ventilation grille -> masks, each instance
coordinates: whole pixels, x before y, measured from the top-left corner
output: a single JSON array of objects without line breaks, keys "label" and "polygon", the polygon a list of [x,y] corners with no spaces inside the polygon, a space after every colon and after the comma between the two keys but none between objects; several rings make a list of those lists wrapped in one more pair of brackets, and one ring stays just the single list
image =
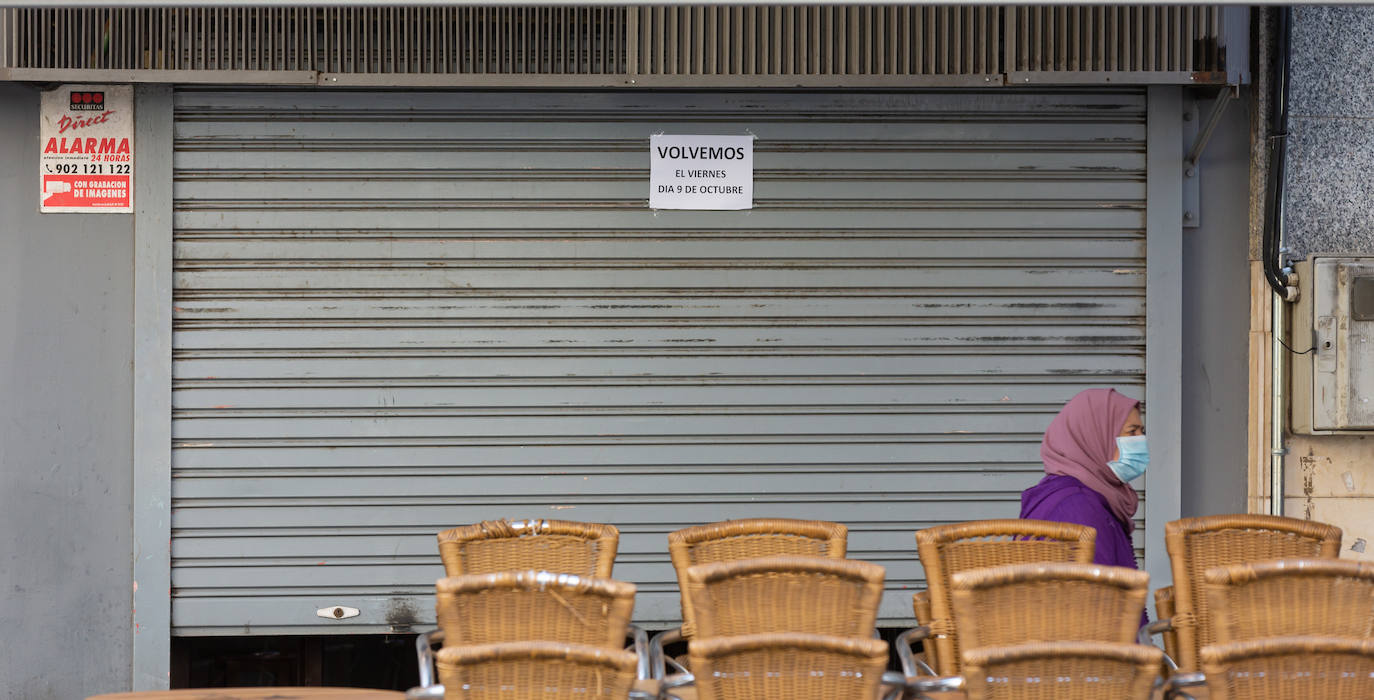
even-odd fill
[{"label": "ventilation grille", "polygon": [[357,8],[320,10],[318,69],[324,72],[359,74],[393,73],[412,74],[618,74],[626,72],[626,8]]},{"label": "ventilation grille", "polygon": [[[197,73],[215,71],[222,82],[272,82],[272,73],[306,73],[322,82],[347,82],[352,76],[371,76],[371,82],[442,84],[439,76],[492,84],[514,76],[541,77],[554,86],[570,76],[600,76],[604,85],[747,83],[749,78],[844,83],[840,77],[867,85],[886,77],[892,85],[921,84],[916,78],[973,78],[967,82],[1010,82],[1041,74],[1102,73],[1174,74],[1178,82],[1210,82],[1226,69],[1221,7],[1183,7],[676,6],[670,7],[228,8],[0,9],[0,65],[11,79],[41,79],[41,71],[178,71],[180,75],[133,75],[133,80],[194,80]],[[53,74],[55,80],[81,77]]]},{"label": "ventilation grille", "polygon": [[117,9],[9,9],[6,67],[103,70],[159,70],[314,71],[317,59],[318,11],[310,9],[208,8],[125,8]]},{"label": "ventilation grille", "polygon": [[946,8],[877,6],[739,7],[694,7],[644,8],[639,13],[638,73],[649,75],[976,75],[1001,73],[1000,44],[1002,10],[995,7]]},{"label": "ventilation grille", "polygon": [[1005,37],[1006,55],[1013,71],[1044,71],[1207,72],[1225,70],[1218,39],[1222,28],[1221,7],[1101,7],[1075,6],[1071,7],[1007,7],[1009,30]]}]

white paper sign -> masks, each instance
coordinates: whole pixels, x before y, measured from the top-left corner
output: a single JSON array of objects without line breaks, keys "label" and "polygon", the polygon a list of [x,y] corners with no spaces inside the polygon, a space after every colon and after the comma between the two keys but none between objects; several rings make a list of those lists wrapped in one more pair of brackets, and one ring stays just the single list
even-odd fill
[{"label": "white paper sign", "polygon": [[717,210],[738,210],[751,209],[753,205],[753,136],[683,135],[652,135],[650,144],[651,172],[649,207],[655,209]]},{"label": "white paper sign", "polygon": [[132,87],[127,85],[64,85],[41,94],[40,155],[40,212],[133,212],[134,127]]}]

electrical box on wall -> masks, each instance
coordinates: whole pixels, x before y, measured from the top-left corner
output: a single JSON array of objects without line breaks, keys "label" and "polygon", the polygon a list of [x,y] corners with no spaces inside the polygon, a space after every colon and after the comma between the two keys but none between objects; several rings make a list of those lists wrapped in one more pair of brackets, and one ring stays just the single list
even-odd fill
[{"label": "electrical box on wall", "polygon": [[1291,426],[1296,433],[1374,432],[1374,257],[1315,256],[1297,265],[1300,294],[1295,306],[1291,327],[1292,369]]}]

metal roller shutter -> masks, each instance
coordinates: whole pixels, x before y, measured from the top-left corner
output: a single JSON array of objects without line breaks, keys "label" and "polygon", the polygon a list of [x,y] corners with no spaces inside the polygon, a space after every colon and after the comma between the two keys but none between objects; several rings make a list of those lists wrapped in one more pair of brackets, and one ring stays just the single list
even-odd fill
[{"label": "metal roller shutter", "polygon": [[[910,620],[910,591],[924,586],[911,532],[937,523],[1017,515],[1020,490],[1039,479],[1038,438],[1059,405],[1081,388],[1108,385],[1144,397],[1145,97],[1142,91],[855,93],[606,93],[259,91],[187,89],[176,95],[173,446],[173,625],[182,635],[400,631],[433,622],[432,583],[441,573],[433,533],[450,526],[498,517],[546,517],[615,523],[624,532],[616,576],[641,585],[635,618],[652,627],[676,622],[678,603],[664,535],[683,526],[726,518],[780,516],[836,520],[851,526],[851,556],[887,566],[886,624]],[[656,212],[646,209],[649,134],[756,134],[756,208],[747,212]],[[353,620],[323,621],[314,611],[339,604],[362,610]]]}]

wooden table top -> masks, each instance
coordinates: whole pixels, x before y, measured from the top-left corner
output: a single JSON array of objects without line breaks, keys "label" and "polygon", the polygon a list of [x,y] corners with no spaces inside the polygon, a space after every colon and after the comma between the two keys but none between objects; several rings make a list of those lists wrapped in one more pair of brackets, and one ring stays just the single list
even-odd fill
[{"label": "wooden table top", "polygon": [[327,687],[312,687],[308,688],[278,687],[272,688],[259,687],[255,688],[214,688],[147,691],[107,694],[92,696],[86,700],[398,700],[404,698],[404,693],[397,691],[351,688]]}]

